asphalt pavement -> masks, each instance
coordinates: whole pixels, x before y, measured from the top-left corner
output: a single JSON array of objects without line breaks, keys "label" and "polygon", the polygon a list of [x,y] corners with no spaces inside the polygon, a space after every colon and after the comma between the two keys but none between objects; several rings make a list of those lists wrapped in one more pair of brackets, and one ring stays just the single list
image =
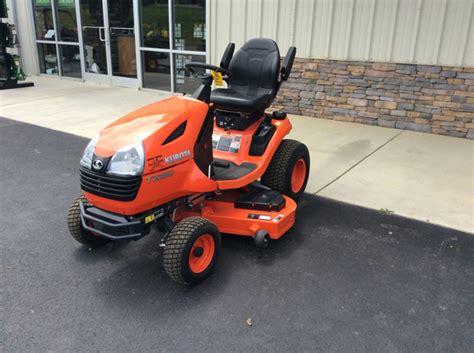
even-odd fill
[{"label": "asphalt pavement", "polygon": [[258,252],[249,238],[225,236],[217,270],[205,283],[193,288],[180,287],[169,280],[162,269],[158,237],[151,235],[137,242],[108,244],[105,248],[91,250],[76,243],[68,234],[66,216],[69,203],[80,191],[78,177],[79,159],[88,139],[0,117],[0,352],[340,352],[470,352],[474,346],[474,235],[309,195],[301,203],[297,213],[297,224],[281,239],[272,243],[266,251]]}]

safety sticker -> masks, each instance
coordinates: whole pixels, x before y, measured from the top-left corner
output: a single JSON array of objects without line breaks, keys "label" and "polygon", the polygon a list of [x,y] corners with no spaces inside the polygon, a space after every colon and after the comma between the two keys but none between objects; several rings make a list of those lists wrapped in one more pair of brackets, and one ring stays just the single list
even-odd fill
[{"label": "safety sticker", "polygon": [[213,149],[215,149],[224,152],[238,153],[241,143],[241,139],[242,139],[241,135],[231,136],[217,134],[213,134],[212,137],[212,141]]},{"label": "safety sticker", "polygon": [[164,212],[164,210],[162,209],[159,210],[145,217],[144,222],[146,224],[147,224],[154,221],[163,216]]},{"label": "safety sticker", "polygon": [[281,220],[284,216],[283,214],[280,214],[274,218],[273,221],[273,222],[277,222]]},{"label": "safety sticker", "polygon": [[272,220],[271,216],[259,214],[248,214],[248,218],[251,219],[257,219],[261,220],[270,221]]},{"label": "safety sticker", "polygon": [[147,224],[155,220],[155,216],[156,215],[152,214],[146,217],[145,218],[145,224]]},{"label": "safety sticker", "polygon": [[219,142],[220,136],[222,135],[214,134],[212,136],[212,148],[215,149],[216,149]]},{"label": "safety sticker", "polygon": [[230,148],[230,152],[234,153],[238,153],[239,149],[240,149],[241,137],[242,136],[234,136],[234,137],[231,143]]}]

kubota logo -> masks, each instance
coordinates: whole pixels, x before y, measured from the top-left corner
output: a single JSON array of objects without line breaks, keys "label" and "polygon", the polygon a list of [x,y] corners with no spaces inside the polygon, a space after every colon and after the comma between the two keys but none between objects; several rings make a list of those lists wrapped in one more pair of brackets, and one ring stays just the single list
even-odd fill
[{"label": "kubota logo", "polygon": [[164,158],[165,164],[171,164],[182,160],[191,156],[191,152],[189,150],[185,150],[185,151],[180,152],[166,157]]},{"label": "kubota logo", "polygon": [[102,169],[103,165],[103,162],[102,161],[97,159],[98,160],[94,160],[93,165],[94,168],[99,170]]}]

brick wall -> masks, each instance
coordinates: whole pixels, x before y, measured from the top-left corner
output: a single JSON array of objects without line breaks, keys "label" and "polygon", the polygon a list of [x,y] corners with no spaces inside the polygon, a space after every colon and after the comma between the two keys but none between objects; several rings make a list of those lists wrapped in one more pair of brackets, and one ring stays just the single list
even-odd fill
[{"label": "brick wall", "polygon": [[353,62],[296,58],[291,77],[282,87],[273,105],[274,109],[282,109],[289,113],[353,122],[426,132],[474,139],[474,68],[450,67],[370,62]]}]

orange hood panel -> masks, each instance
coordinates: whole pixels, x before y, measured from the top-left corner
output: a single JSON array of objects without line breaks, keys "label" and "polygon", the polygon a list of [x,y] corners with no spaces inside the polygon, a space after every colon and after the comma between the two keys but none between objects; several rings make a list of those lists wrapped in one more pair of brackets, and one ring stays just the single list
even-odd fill
[{"label": "orange hood panel", "polygon": [[119,149],[127,145],[151,139],[159,138],[164,140],[167,136],[156,136],[153,134],[172,122],[193,115],[206,113],[208,108],[206,104],[200,101],[191,98],[179,96],[173,96],[152,104],[145,106],[126,115],[109,125],[101,131],[99,140],[96,146],[96,154],[104,157],[108,157],[112,155]]}]

